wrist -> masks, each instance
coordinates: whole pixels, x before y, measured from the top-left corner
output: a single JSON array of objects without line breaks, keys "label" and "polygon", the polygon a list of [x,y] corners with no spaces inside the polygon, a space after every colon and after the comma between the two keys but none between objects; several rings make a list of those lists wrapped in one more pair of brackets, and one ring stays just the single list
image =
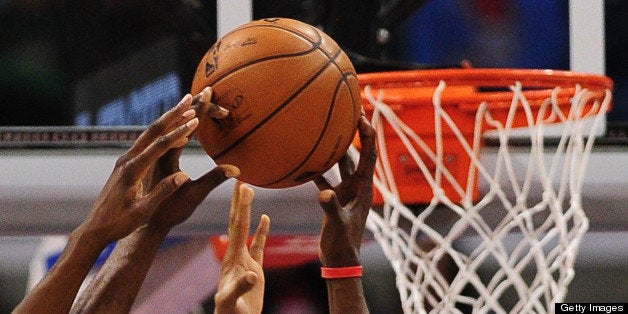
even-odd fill
[{"label": "wrist", "polygon": [[72,231],[68,239],[68,243],[82,243],[82,247],[83,246],[87,248],[92,248],[96,250],[102,250],[113,241],[108,240],[106,236],[96,228],[91,228],[88,224],[84,223]]},{"label": "wrist", "polygon": [[359,252],[355,252],[347,253],[343,254],[338,252],[334,252],[329,254],[321,254],[320,259],[323,267],[337,268],[338,267],[360,266],[361,264],[359,256]]},{"label": "wrist", "polygon": [[166,226],[162,224],[154,223],[151,220],[149,223],[137,229],[143,230],[143,232],[148,234],[152,236],[163,237],[165,238],[172,228],[172,226]]}]

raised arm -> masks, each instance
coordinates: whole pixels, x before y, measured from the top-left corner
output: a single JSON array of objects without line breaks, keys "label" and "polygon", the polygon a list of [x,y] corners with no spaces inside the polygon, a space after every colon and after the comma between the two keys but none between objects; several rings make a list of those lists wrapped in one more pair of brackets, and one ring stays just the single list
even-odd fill
[{"label": "raised arm", "polygon": [[360,251],[367,217],[372,204],[373,192],[373,175],[377,154],[375,144],[375,133],[366,118],[362,117],[359,123],[359,131],[362,148],[358,165],[356,170],[349,156],[344,157],[339,163],[342,182],[334,188],[322,177],[317,178],[315,182],[321,191],[319,195],[319,200],[324,212],[324,216],[320,244],[320,257],[322,264],[322,275],[326,280],[330,313],[369,313],[362,289]]},{"label": "raised arm", "polygon": [[229,244],[222,265],[218,290],[215,296],[215,314],[243,314],[262,313],[265,279],[262,266],[266,239],[269,231],[270,220],[268,216],[262,215],[250,247],[246,246],[249,234],[251,205],[254,194],[252,189],[246,185],[238,181],[235,187],[231,206],[229,226],[228,230]]},{"label": "raised arm", "polygon": [[14,313],[67,313],[70,309],[78,291],[87,274],[102,251],[108,244],[126,236],[151,217],[160,204],[189,179],[186,174],[177,171],[163,178],[149,193],[145,192],[143,182],[151,167],[165,153],[171,148],[185,145],[187,138],[199,124],[194,111],[189,108],[189,102],[182,102],[157,120],[140,136],[129,150],[117,160],[114,169],[84,222],[71,233],[68,243],[57,263],[50,271],[14,310]]},{"label": "raised arm", "polygon": [[[119,241],[110,256],[72,308],[72,312],[77,313],[83,312],[96,313],[128,313],[131,308],[161,244],[172,228],[188,219],[198,206],[213,189],[229,178],[237,176],[240,172],[236,167],[227,165],[220,165],[196,180],[188,180],[182,184],[180,188],[159,205],[157,210],[147,222],[138,228],[125,238]],[[145,190],[150,191],[157,188],[162,179],[180,171],[179,160],[183,147],[177,147],[170,150],[160,158],[150,170],[145,181]],[[193,99],[189,95],[183,98],[182,102],[187,106],[192,105],[198,114],[205,114],[210,106],[211,90],[207,88]],[[211,116],[216,116],[215,111]]]}]

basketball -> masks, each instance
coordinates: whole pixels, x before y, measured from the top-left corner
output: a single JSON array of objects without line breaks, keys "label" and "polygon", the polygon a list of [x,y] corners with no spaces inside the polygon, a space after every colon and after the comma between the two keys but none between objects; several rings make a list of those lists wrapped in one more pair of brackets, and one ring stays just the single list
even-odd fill
[{"label": "basketball", "polygon": [[250,22],[235,29],[218,40],[201,59],[193,79],[191,93],[195,95],[208,85],[213,89],[212,102],[229,110],[228,117],[220,119],[202,115],[196,131],[197,139],[208,155],[218,164],[229,164],[237,166],[242,172],[238,179],[255,186],[267,188],[285,188],[299,185],[330,169],[346,152],[354,137],[361,112],[360,89],[354,67],[348,57],[330,37],[315,27],[296,20],[281,18],[273,18]]}]

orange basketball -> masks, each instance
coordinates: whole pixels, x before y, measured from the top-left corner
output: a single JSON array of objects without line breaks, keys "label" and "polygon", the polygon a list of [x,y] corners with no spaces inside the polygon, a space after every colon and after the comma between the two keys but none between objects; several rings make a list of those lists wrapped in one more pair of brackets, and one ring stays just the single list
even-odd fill
[{"label": "orange basketball", "polygon": [[217,164],[231,164],[240,168],[241,174],[238,179],[256,186],[268,188],[283,188],[299,185],[328,170],[345,154],[354,137],[361,112],[360,90],[355,70],[348,57],[330,37],[314,27],[299,21],[282,18],[274,18],[255,21],[243,25],[224,36],[213,45],[199,63],[193,82],[191,92],[197,95],[205,86],[211,86],[213,91],[212,101],[230,111],[225,119],[213,119],[208,116],[202,116],[196,134],[201,145]]}]

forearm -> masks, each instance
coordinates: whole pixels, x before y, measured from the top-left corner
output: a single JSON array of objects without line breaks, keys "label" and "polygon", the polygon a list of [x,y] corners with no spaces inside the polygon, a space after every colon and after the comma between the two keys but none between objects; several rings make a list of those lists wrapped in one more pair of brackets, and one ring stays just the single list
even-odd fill
[{"label": "forearm", "polygon": [[119,242],[110,256],[72,309],[73,314],[86,312],[93,313],[103,312],[110,313],[128,313],[131,308],[161,244],[166,236],[169,230],[157,229],[144,225]]},{"label": "forearm", "polygon": [[329,307],[330,313],[369,313],[368,308],[364,297],[361,277],[354,277],[352,278],[346,278],[326,279]]},{"label": "forearm", "polygon": [[24,299],[14,310],[14,313],[66,313],[69,311],[81,285],[97,259],[108,243],[101,240],[99,236],[87,231],[85,227],[81,226],[74,231],[70,236],[67,244],[60,258],[49,272]]}]

